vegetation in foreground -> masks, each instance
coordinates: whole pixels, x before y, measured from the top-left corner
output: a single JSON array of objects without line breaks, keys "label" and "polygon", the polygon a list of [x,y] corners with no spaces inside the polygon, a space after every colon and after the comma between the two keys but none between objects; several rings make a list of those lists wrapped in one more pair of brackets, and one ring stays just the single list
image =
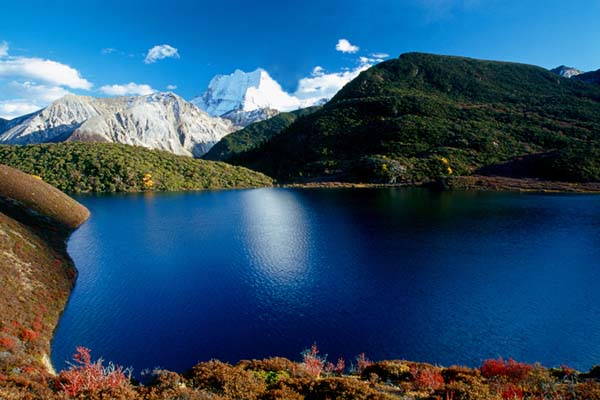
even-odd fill
[{"label": "vegetation in foreground", "polygon": [[512,171],[521,175],[559,181],[592,182],[600,179],[600,86],[558,76],[543,68],[528,65],[416,53],[407,53],[396,59],[383,62],[363,72],[318,111],[301,117],[261,146],[237,155],[231,162],[264,172],[281,181],[331,180],[388,183],[410,183],[446,180],[450,177],[472,175],[483,167],[509,162],[525,155],[544,155],[533,159],[528,170]]},{"label": "vegetation in foreground", "polygon": [[51,376],[39,370],[23,370],[0,375],[0,396],[4,399],[116,399],[144,400],[175,399],[246,399],[250,400],[293,399],[312,399],[316,400],[337,399],[370,399],[511,400],[534,399],[574,400],[579,399],[593,400],[600,399],[600,366],[586,373],[581,373],[565,366],[559,368],[547,369],[538,364],[521,363],[513,360],[489,359],[478,368],[455,366],[446,368],[424,363],[396,360],[372,362],[363,353],[348,367],[342,358],[334,364],[319,354],[318,348],[314,345],[302,353],[302,362],[294,362],[284,358],[277,357],[260,360],[244,360],[234,365],[214,360],[198,364],[183,374],[157,369],[145,373],[145,385],[131,380],[131,371],[112,364],[105,365],[102,359],[93,362],[89,349],[78,347],[70,367],[56,376]]},{"label": "vegetation in foreground", "polygon": [[[68,300],[76,275],[76,270],[66,251],[65,241],[69,234],[88,218],[89,210],[47,183],[14,169],[0,165],[0,387],[7,375],[39,374],[48,375],[50,343],[59,318]],[[0,400],[6,397],[0,388]]]},{"label": "vegetation in foreground", "polygon": [[172,154],[167,152],[120,144],[98,143],[57,143],[20,146],[0,145],[0,164],[4,164],[36,176],[53,185],[63,191],[72,193],[99,192],[171,191],[272,186],[272,179],[262,174],[243,167],[234,166],[220,162],[205,161]]}]

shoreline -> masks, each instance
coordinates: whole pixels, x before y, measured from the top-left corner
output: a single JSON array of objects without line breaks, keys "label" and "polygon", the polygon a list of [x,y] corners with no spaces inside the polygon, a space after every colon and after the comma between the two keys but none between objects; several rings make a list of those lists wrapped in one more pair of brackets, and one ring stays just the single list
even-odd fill
[{"label": "shoreline", "polygon": [[481,191],[548,193],[567,193],[600,194],[600,182],[579,183],[575,182],[550,181],[533,178],[516,178],[497,176],[471,175],[473,176],[459,176],[451,178],[444,184],[432,182],[399,183],[395,184],[337,181],[317,181],[297,183],[285,183],[273,185],[275,187],[309,189],[321,188],[326,189],[357,189],[380,188],[432,188],[440,190],[458,190]]}]

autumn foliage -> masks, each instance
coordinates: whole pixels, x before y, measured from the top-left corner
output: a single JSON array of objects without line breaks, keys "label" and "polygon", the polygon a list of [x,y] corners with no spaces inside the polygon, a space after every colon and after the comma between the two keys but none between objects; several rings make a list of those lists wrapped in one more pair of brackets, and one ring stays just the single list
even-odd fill
[{"label": "autumn foliage", "polygon": [[3,348],[9,350],[13,349],[14,345],[15,347],[15,343],[14,339],[7,337],[3,337],[1,338],[0,339],[0,348]]},{"label": "autumn foliage", "polygon": [[62,371],[59,376],[59,387],[68,394],[74,396],[84,393],[103,391],[109,391],[115,389],[120,389],[130,385],[129,371],[122,368],[111,363],[104,368],[102,358],[92,363],[90,350],[84,347],[77,347],[77,350],[73,357],[73,362],[68,370]]},{"label": "autumn foliage", "polygon": [[485,361],[480,368],[482,376],[489,379],[496,378],[502,378],[514,382],[522,381],[526,376],[532,372],[533,368],[531,365],[518,362],[512,359],[505,361],[501,358],[496,359],[490,359]]},{"label": "autumn foliage", "polygon": [[325,368],[326,364],[326,358],[318,355],[319,351],[316,344],[313,344],[310,349],[308,349],[302,352],[303,359],[302,364],[305,371],[310,375],[314,377],[320,377]]}]

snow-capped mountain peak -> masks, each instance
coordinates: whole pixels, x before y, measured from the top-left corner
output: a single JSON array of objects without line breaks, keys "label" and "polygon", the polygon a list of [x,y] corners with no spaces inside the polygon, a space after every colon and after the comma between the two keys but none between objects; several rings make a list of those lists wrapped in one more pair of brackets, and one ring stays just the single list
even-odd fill
[{"label": "snow-capped mountain peak", "polygon": [[562,77],[567,78],[571,78],[575,76],[579,75],[583,73],[583,71],[570,67],[563,65],[560,66],[551,70],[551,72],[552,72]]},{"label": "snow-capped mountain peak", "polygon": [[208,88],[204,94],[192,100],[193,103],[213,116],[220,116],[230,112],[238,110],[246,112],[268,108],[280,111],[286,111],[300,108],[300,103],[298,99],[284,91],[280,85],[263,69],[259,68],[251,72],[245,72],[238,69],[228,75],[217,75],[211,81]]}]

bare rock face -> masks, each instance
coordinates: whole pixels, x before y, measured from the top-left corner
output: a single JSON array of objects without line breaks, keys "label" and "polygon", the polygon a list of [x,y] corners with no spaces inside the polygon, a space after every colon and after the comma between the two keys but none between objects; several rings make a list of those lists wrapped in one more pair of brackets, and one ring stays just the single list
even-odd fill
[{"label": "bare rock face", "polygon": [[211,116],[173,93],[167,92],[132,97],[98,98],[84,96],[68,95],[56,101],[44,109],[32,114],[10,121],[0,122],[0,144],[30,144],[67,141],[108,142],[127,144],[168,151],[180,155],[200,157],[224,136],[237,129],[230,120]]}]

